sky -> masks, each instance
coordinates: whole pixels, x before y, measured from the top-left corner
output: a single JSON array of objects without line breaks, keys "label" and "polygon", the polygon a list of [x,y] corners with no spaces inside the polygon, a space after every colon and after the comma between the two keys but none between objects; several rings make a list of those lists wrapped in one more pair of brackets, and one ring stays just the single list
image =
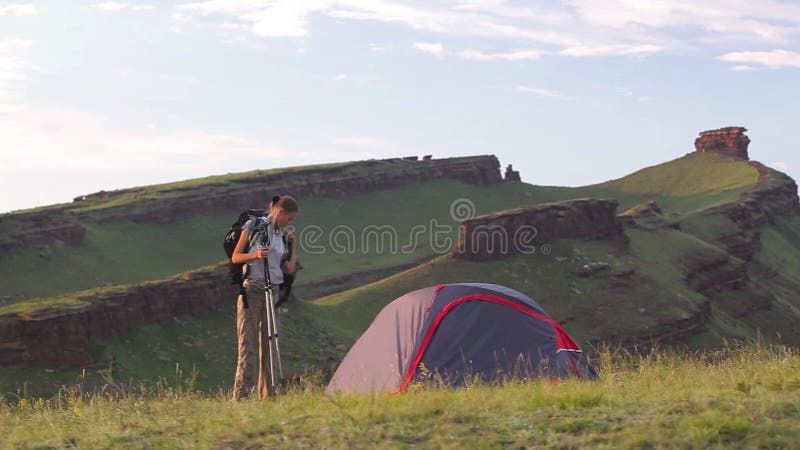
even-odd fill
[{"label": "sky", "polygon": [[236,172],[342,161],[432,154],[436,158],[492,153],[521,172],[523,181],[541,185],[577,186],[602,182],[691,153],[699,131],[727,126],[747,126],[751,157],[795,177],[800,174],[797,127],[800,122],[800,1],[756,0],[550,0],[546,1],[476,0],[431,1],[359,0],[61,1],[0,1],[0,213],[68,201],[87,193]]}]

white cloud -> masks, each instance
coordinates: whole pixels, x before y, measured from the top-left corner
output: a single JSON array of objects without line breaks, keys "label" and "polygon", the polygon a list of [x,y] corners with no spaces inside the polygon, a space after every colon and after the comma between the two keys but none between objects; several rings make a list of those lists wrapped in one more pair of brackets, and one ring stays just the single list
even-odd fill
[{"label": "white cloud", "polygon": [[391,49],[391,45],[381,45],[373,43],[369,43],[368,46],[371,51],[378,52],[383,52],[387,51]]},{"label": "white cloud", "polygon": [[800,4],[770,0],[706,0],[701,3],[691,0],[670,0],[650,1],[628,0],[569,0],[568,3],[575,7],[578,15],[587,22],[594,25],[620,29],[630,29],[636,27],[645,27],[655,29],[681,27],[688,31],[698,31],[707,35],[718,34],[747,35],[751,38],[767,42],[778,42],[793,38],[797,33],[797,27],[800,22]]},{"label": "white cloud", "polygon": [[613,92],[624,97],[635,98],[636,101],[641,103],[650,101],[652,98],[646,95],[642,95],[629,88],[624,86],[604,85],[598,85],[593,87],[594,88]]},{"label": "white cloud", "polygon": [[331,142],[337,145],[344,146],[368,148],[385,148],[388,144],[384,139],[370,136],[344,136],[340,137],[332,138]]},{"label": "white cloud", "polygon": [[39,70],[38,66],[25,54],[25,50],[33,45],[33,41],[24,39],[6,38],[8,39],[0,39],[0,113],[3,109],[8,110],[11,106],[8,104],[3,105],[3,99],[7,100],[20,97],[17,91],[14,87],[21,81],[28,79],[30,73]]},{"label": "white cloud", "polygon": [[103,2],[97,3],[93,6],[96,8],[105,11],[120,11],[124,10],[139,11],[147,11],[156,9],[156,7],[151,5],[143,5],[112,1],[107,1]]},{"label": "white cloud", "polygon": [[668,48],[659,45],[641,44],[613,44],[609,45],[579,46],[569,47],[558,52],[563,55],[577,57],[608,56],[645,56],[654,53],[666,51]]},{"label": "white cloud", "polygon": [[746,65],[735,65],[731,67],[732,72],[733,71],[751,71],[756,70],[754,67]]},{"label": "white cloud", "polygon": [[304,37],[309,35],[309,14],[329,2],[321,1],[263,1],[255,2],[243,0],[213,0],[211,1],[184,4],[177,7],[182,11],[198,13],[205,16],[213,14],[220,14],[234,17],[242,22],[244,26],[256,35],[267,37]]},{"label": "white cloud", "polygon": [[[12,113],[4,114],[0,106],[0,141],[4,142],[0,156],[0,191],[9,192],[24,188],[25,193],[0,199],[0,211],[68,201],[75,196],[104,189],[108,190],[222,173],[274,167],[317,161],[309,152],[299,151],[266,141],[224,133],[192,130],[162,130],[155,126],[140,127],[135,131],[120,129],[110,124],[101,117],[51,105],[22,104]],[[30,183],[30,179],[47,180]]]},{"label": "white cloud", "polygon": [[0,16],[11,15],[36,15],[40,13],[40,12],[36,6],[31,4],[9,4],[7,5],[0,5]]},{"label": "white cloud", "polygon": [[[68,180],[70,174],[80,173],[87,177],[102,177],[105,172],[126,173],[135,179],[135,173],[144,174],[154,171],[163,171],[166,176],[173,170],[207,172],[209,167],[219,167],[237,160],[263,161],[257,164],[269,167],[275,159],[299,158],[312,160],[311,156],[268,142],[224,133],[190,130],[161,130],[153,124],[134,132],[115,127],[99,116],[53,105],[33,103],[23,95],[24,89],[20,89],[38,66],[26,55],[27,49],[35,44],[31,41],[20,39],[2,39],[0,43],[0,140],[2,147],[0,154],[0,184],[4,189],[25,186],[26,194],[20,198],[37,198],[44,202],[64,201],[58,195],[78,195],[65,185],[83,180]],[[50,183],[26,183],[34,174],[38,180],[62,180],[55,194]],[[34,205],[11,204],[4,198],[0,210]],[[98,186],[107,189],[121,186]]]},{"label": "white cloud", "polygon": [[445,51],[443,45],[440,43],[414,42],[413,46],[420,51],[431,54],[440,58],[444,56]]},{"label": "white cloud", "polygon": [[[774,0],[707,0],[699,4],[694,0],[561,0],[534,5],[504,0],[461,0],[453,2],[410,2],[395,0],[315,0],[295,1],[273,0],[208,0],[179,5],[179,9],[187,13],[223,16],[224,20],[232,19],[259,36],[286,37],[306,37],[312,33],[312,15],[322,15],[341,21],[373,21],[399,24],[427,35],[466,36],[514,43],[512,49],[488,53],[478,50],[466,50],[455,54],[465,58],[491,61],[535,58],[535,52],[515,55],[514,47],[534,47],[546,54],[580,57],[595,56],[646,56],[667,52],[687,52],[717,45],[780,43],[795,43],[800,33],[800,3]],[[381,46],[369,45],[373,51],[383,51]],[[446,53],[432,51],[440,57]]]},{"label": "white cloud", "polygon": [[338,81],[336,82],[345,81],[351,79],[351,76],[347,74],[343,73],[339,73],[341,74],[338,74],[332,78],[332,81]]},{"label": "white cloud", "polygon": [[[191,21],[191,17],[190,17],[185,14],[179,13],[175,13],[170,16],[172,21],[180,23],[186,23]],[[222,25],[226,28],[232,28],[237,25],[229,22],[226,22]],[[243,29],[240,25],[238,29]]]},{"label": "white cloud", "polygon": [[785,162],[772,162],[767,165],[778,170],[785,172],[789,170],[789,165]]},{"label": "white cloud", "polygon": [[202,167],[239,157],[263,157],[265,162],[271,158],[291,156],[289,151],[266,142],[227,134],[196,131],[159,131],[157,127],[148,126],[146,132],[138,133],[118,129],[110,125],[101,117],[55,106],[24,103],[12,114],[0,114],[0,138],[4,142],[3,151],[0,155],[0,172],[6,173],[39,171],[44,176],[53,171],[97,171],[116,170],[123,167],[129,170],[148,170],[168,167],[183,169]]},{"label": "white cloud", "polygon": [[[756,64],[772,68],[789,67],[800,67],[800,53],[796,52],[779,49],[770,51],[747,51],[727,53],[717,58],[723,61],[744,64]],[[743,67],[740,65],[734,67]]]},{"label": "white cloud", "polygon": [[575,99],[557,90],[553,90],[544,88],[527,86],[522,85],[517,87],[517,91],[533,93],[546,98],[563,101],[571,101]]},{"label": "white cloud", "polygon": [[531,48],[529,49],[516,49],[508,52],[498,53],[486,53],[480,50],[468,49],[457,52],[457,56],[463,59],[486,61],[503,60],[513,61],[524,60],[535,60],[540,58],[542,54],[542,50]]}]

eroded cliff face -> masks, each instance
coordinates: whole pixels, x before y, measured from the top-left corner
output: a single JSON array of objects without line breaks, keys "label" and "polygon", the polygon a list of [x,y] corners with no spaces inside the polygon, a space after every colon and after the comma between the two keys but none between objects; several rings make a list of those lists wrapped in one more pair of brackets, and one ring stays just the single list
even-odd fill
[{"label": "eroded cliff face", "polygon": [[743,127],[727,127],[718,129],[699,132],[699,136],[695,141],[695,147],[697,152],[716,152],[730,155],[745,159],[748,159],[748,146],[751,140],[743,133],[748,130]]},{"label": "eroded cliff face", "polygon": [[9,230],[4,236],[0,236],[0,253],[16,248],[34,245],[54,244],[59,242],[71,245],[79,245],[84,243],[86,229],[72,217],[64,214],[64,209],[37,211],[38,212],[9,215],[0,218],[0,222]]},{"label": "eroded cliff face", "polygon": [[[742,193],[738,201],[716,206],[688,216],[681,221],[680,228],[726,250],[746,262],[752,260],[753,256],[761,249],[760,229],[773,222],[775,217],[787,217],[797,212],[800,207],[796,181],[753,160],[748,163],[758,170],[759,176],[756,186],[752,189]],[[704,222],[715,223],[719,226],[707,226]],[[703,226],[694,225],[699,221]]]},{"label": "eroded cliff face", "polygon": [[615,212],[619,203],[614,199],[576,199],[561,202],[538,205],[526,208],[519,208],[476,217],[462,222],[459,241],[451,256],[456,258],[480,261],[504,258],[513,254],[530,252],[537,245],[549,243],[558,239],[613,239],[625,243],[627,238],[623,231],[622,223],[617,218]]},{"label": "eroded cliff face", "polygon": [[26,364],[52,367],[83,366],[91,363],[90,344],[93,339],[117,339],[132,326],[148,324],[162,324],[172,322],[177,315],[204,315],[234,302],[236,290],[223,281],[227,275],[227,266],[221,266],[213,269],[189,272],[166,280],[128,287],[111,288],[102,292],[83,295],[77,294],[75,299],[80,303],[70,307],[46,308],[26,313],[0,315],[0,364]]}]

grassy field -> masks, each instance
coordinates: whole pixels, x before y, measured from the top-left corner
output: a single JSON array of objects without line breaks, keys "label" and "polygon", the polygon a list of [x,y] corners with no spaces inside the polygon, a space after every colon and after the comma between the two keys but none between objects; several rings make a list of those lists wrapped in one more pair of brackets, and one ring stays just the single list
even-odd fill
[{"label": "grassy field", "polygon": [[68,386],[51,399],[9,398],[0,402],[0,447],[7,448],[534,448],[597,448],[620,449],[678,448],[753,448],[792,449],[800,439],[800,357],[794,349],[753,344],[704,353],[657,350],[645,356],[607,351],[599,355],[600,379],[596,382],[573,380],[555,384],[542,381],[515,382],[500,386],[471,385],[454,391],[416,384],[402,395],[323,396],[320,376],[311,373],[274,400],[231,403],[228,391],[206,394],[192,390],[191,375],[178,373],[147,389],[115,383],[104,390],[86,395],[79,384]]}]

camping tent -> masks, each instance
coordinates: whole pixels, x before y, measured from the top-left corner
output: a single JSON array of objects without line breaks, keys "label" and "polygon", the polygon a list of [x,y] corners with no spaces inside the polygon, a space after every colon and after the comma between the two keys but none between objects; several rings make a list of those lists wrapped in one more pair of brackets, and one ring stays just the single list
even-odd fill
[{"label": "camping tent", "polygon": [[459,386],[476,376],[485,381],[501,381],[509,377],[518,378],[546,377],[561,378],[572,376],[595,378],[595,373],[580,349],[558,323],[546,314],[537,303],[516,290],[493,284],[465,283],[441,285],[413,291],[398,298],[383,308],[363,335],[359,338],[338,367],[327,389],[327,393],[402,392],[412,383],[432,375],[450,385]]}]

